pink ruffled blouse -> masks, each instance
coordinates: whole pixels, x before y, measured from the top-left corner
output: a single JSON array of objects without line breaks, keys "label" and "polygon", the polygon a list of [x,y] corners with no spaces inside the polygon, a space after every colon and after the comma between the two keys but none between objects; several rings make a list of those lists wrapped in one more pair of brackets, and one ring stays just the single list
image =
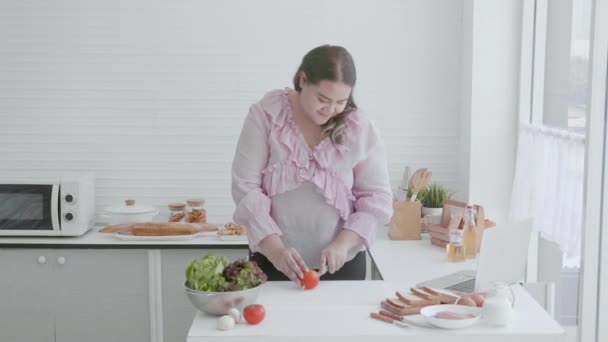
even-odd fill
[{"label": "pink ruffled blouse", "polygon": [[349,229],[360,236],[362,244],[349,252],[348,259],[352,259],[357,253],[373,243],[377,227],[388,222],[392,214],[392,198],[387,169],[387,164],[383,145],[373,124],[358,111],[353,112],[347,116],[344,145],[333,144],[328,137],[312,149],[308,144],[292,119],[292,110],[288,98],[289,89],[270,91],[257,103],[252,105],[244,123],[237,147],[232,167],[232,195],[237,207],[234,216],[235,222],[248,226],[249,247],[256,252],[259,241],[272,234],[278,234],[286,245],[297,249],[309,267],[318,268],[321,250],[336,238],[341,229]]}]

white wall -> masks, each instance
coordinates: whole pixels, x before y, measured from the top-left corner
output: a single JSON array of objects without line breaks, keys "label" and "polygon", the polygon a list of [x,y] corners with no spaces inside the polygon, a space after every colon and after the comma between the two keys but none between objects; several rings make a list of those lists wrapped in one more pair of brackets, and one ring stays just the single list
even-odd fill
[{"label": "white wall", "polygon": [[468,137],[462,151],[468,152],[467,164],[460,165],[463,179],[468,179],[468,201],[484,205],[488,217],[500,224],[506,221],[510,200],[514,172],[518,116],[518,104],[522,1],[485,1],[465,0],[464,5],[466,33],[463,43],[463,87],[463,98],[462,111],[464,119],[461,124],[462,137]]},{"label": "white wall", "polygon": [[0,171],[48,170],[59,173],[68,170],[94,170],[97,175],[98,208],[130,197],[165,208],[166,203],[200,195],[208,200],[209,219],[216,222],[230,219],[234,207],[230,197],[230,164],[241,124],[250,104],[260,98],[266,90],[287,86],[305,51],[324,43],[342,44],[352,51],[359,71],[358,102],[379,125],[387,144],[392,184],[399,183],[404,165],[432,167],[436,179],[462,194],[467,193],[465,179],[459,179],[460,146],[461,64],[463,2],[459,1],[278,1],[183,1],[138,0],[78,1],[59,0],[50,2],[14,1],[0,3]]}]

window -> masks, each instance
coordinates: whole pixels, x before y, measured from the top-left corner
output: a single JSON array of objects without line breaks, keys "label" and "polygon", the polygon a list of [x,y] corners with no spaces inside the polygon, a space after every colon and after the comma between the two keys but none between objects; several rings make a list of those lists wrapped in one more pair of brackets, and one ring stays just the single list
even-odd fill
[{"label": "window", "polygon": [[547,126],[571,130],[584,135],[586,126],[589,96],[589,57],[591,12],[592,0],[572,0],[570,1],[547,1],[547,8],[546,46],[545,55],[544,84],[544,104],[542,114],[542,123]]}]

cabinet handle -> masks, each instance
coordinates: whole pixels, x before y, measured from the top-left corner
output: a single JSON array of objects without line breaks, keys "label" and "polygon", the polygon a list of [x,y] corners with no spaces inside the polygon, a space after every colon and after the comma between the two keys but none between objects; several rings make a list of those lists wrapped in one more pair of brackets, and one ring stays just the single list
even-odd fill
[{"label": "cabinet handle", "polygon": [[46,258],[43,256],[39,256],[37,261],[38,261],[39,264],[45,264],[46,262]]},{"label": "cabinet handle", "polygon": [[66,258],[62,256],[58,257],[57,260],[58,264],[62,265],[65,264],[66,260]]}]

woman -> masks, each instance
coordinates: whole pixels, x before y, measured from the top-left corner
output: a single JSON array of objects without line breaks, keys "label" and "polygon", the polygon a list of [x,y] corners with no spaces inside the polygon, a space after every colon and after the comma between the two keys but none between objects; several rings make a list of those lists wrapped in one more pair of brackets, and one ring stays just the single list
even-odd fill
[{"label": "woman", "polygon": [[384,149],[376,130],[367,118],[357,110],[352,92],[356,82],[355,66],[351,55],[344,47],[324,45],[314,49],[305,55],[293,79],[294,90],[288,89],[271,91],[251,107],[242,129],[232,167],[232,195],[237,206],[234,216],[235,221],[248,227],[249,246],[253,253],[251,257],[272,280],[291,280],[297,283],[309,268],[318,268],[323,279],[360,280],[365,278],[366,265],[365,248],[373,244],[377,226],[387,223],[392,213],[392,201]]}]

